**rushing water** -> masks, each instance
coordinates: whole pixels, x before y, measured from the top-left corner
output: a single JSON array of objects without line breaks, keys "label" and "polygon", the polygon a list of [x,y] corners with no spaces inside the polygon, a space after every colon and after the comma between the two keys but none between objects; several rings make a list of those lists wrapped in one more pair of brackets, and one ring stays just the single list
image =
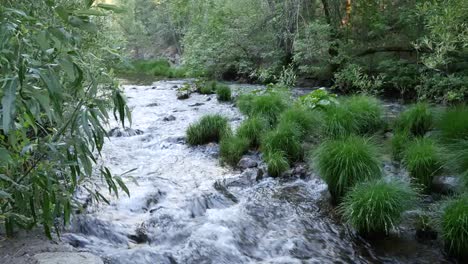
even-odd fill
[{"label": "rushing water", "polygon": [[185,131],[188,125],[206,114],[219,113],[229,118],[233,126],[237,125],[243,118],[236,108],[229,104],[219,104],[214,96],[194,94],[187,100],[177,100],[175,87],[183,85],[182,81],[156,82],[151,86],[125,86],[126,91],[133,114],[133,128],[144,132],[111,138],[104,147],[102,161],[117,174],[136,168],[130,175],[135,179],[124,177],[131,193],[131,197],[112,198],[110,205],[89,206],[87,213],[76,217],[71,231],[64,235],[65,240],[74,246],[100,255],[109,263],[281,263],[443,263],[442,254],[429,245],[421,245],[411,239],[386,240],[377,248],[356,237],[330,214],[326,185],[313,174],[302,178],[284,180],[262,177],[258,169],[251,169],[241,172],[220,165],[218,159],[218,148],[216,144],[198,147],[189,147],[184,141]]}]

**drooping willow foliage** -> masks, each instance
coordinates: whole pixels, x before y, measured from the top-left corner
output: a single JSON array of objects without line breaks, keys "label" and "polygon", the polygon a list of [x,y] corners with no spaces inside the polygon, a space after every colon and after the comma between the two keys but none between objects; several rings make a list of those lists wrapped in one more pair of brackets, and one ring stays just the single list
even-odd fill
[{"label": "drooping willow foliage", "polygon": [[103,145],[106,134],[104,126],[109,119],[115,117],[125,126],[129,113],[124,96],[107,65],[118,58],[118,52],[112,48],[112,40],[109,36],[109,16],[121,9],[108,4],[97,4],[92,0],[48,0],[28,1],[6,0],[0,7],[0,62],[1,107],[0,138],[0,223],[4,224],[6,232],[11,235],[15,227],[30,228],[38,224],[43,225],[46,234],[50,236],[52,230],[59,231],[60,222],[67,224],[73,211],[80,206],[73,196],[76,188],[81,185],[88,189],[93,199],[107,201],[102,192],[88,180],[99,170],[111,193],[118,194],[120,188],[128,192],[121,178],[115,176],[105,167],[94,167]]}]

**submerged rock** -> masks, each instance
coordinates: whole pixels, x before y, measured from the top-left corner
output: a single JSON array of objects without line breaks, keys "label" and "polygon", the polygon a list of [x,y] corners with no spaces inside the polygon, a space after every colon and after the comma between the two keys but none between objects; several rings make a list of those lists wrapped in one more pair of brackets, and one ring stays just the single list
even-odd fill
[{"label": "submerged rock", "polygon": [[188,99],[190,96],[190,92],[188,91],[179,91],[177,94],[177,99],[182,100]]},{"label": "submerged rock", "polygon": [[74,252],[52,252],[48,253],[44,253],[36,254],[34,258],[38,264],[65,264],[63,263],[70,264],[103,264],[103,262],[100,258],[95,255],[89,253],[81,252],[82,253]]},{"label": "submerged rock", "polygon": [[176,117],[172,115],[170,115],[165,117],[164,116],[163,121],[168,122],[177,120],[176,119]]},{"label": "submerged rock", "polygon": [[258,162],[253,159],[254,158],[248,157],[244,157],[239,161],[237,166],[242,170],[248,169],[249,168],[253,168],[258,166]]},{"label": "submerged rock", "polygon": [[138,129],[127,128],[123,129],[119,128],[112,128],[108,133],[109,136],[112,137],[129,137],[137,135],[141,135],[145,133],[142,130]]},{"label": "submerged rock", "polygon": [[432,185],[432,191],[437,192],[443,194],[452,194],[458,191],[460,186],[460,181],[459,177],[453,176],[436,176],[438,177],[434,177]]}]

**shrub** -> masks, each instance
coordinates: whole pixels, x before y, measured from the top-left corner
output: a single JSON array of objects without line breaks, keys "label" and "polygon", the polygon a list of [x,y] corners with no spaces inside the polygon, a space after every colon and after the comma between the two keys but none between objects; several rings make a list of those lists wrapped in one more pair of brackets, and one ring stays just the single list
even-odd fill
[{"label": "shrub", "polygon": [[279,120],[280,126],[287,126],[288,123],[299,128],[302,139],[306,136],[312,137],[316,137],[320,136],[322,125],[323,127],[323,120],[322,113],[317,111],[308,110],[307,108],[299,106],[295,106],[283,112],[280,116]]},{"label": "shrub", "polygon": [[412,139],[412,136],[408,131],[405,130],[401,131],[396,131],[392,138],[391,139],[391,150],[392,156],[394,160],[399,161],[403,158],[403,154],[408,144]]},{"label": "shrub", "polygon": [[468,258],[468,195],[465,194],[464,196],[454,199],[450,201],[446,204],[442,214],[441,223],[442,235],[447,249],[449,253],[455,256]]},{"label": "shrub", "polygon": [[395,124],[397,130],[405,130],[410,131],[413,135],[418,136],[423,136],[430,130],[431,130],[434,124],[434,118],[433,113],[430,107],[427,103],[417,103],[401,113],[397,120]]},{"label": "shrub", "polygon": [[343,202],[339,208],[342,213],[345,220],[354,228],[359,232],[365,234],[376,234],[383,233],[388,234],[400,221],[402,213],[412,207],[416,201],[417,194],[412,190],[408,184],[400,181],[392,181],[388,182],[382,179],[359,183],[344,197]]},{"label": "shrub", "polygon": [[231,94],[231,90],[229,86],[225,85],[220,85],[218,84],[216,89],[216,93],[217,95],[218,101],[222,101],[224,102],[231,101],[232,97]]},{"label": "shrub", "polygon": [[342,101],[343,106],[352,116],[353,121],[356,122],[357,133],[362,134],[372,134],[378,131],[383,128],[384,123],[384,110],[382,106],[382,102],[377,99],[373,97],[360,95],[349,97]]},{"label": "shrub", "polygon": [[357,183],[381,177],[382,172],[380,167],[381,163],[377,146],[366,139],[356,136],[350,136],[344,138],[326,141],[319,146],[315,153],[315,166],[322,177],[328,185],[331,194],[336,202],[351,188]]},{"label": "shrub", "polygon": [[268,168],[268,172],[270,176],[276,177],[280,176],[283,172],[287,171],[290,167],[289,166],[288,160],[286,157],[285,153],[280,151],[272,151],[274,152],[270,152],[265,155],[265,160],[267,164]]},{"label": "shrub", "polygon": [[262,135],[268,130],[268,123],[263,119],[259,117],[251,117],[246,120],[242,122],[237,131],[237,136],[243,138],[248,139],[250,147],[256,147],[260,146],[261,140]]},{"label": "shrub", "polygon": [[189,126],[186,132],[187,136],[187,142],[191,145],[198,145],[205,144],[211,142],[219,142],[222,136],[229,132],[230,128],[228,124],[228,120],[226,118],[216,114],[217,115],[207,115],[203,117],[196,123]]},{"label": "shrub", "polygon": [[276,93],[272,92],[273,93],[268,93],[260,96],[256,96],[252,99],[251,104],[246,110],[249,109],[248,114],[250,116],[259,116],[265,118],[272,126],[276,124],[280,115],[288,106],[287,100],[284,95],[280,93]]},{"label": "shrub", "polygon": [[262,150],[266,153],[283,152],[289,161],[300,161],[303,157],[303,149],[301,143],[299,139],[300,131],[296,126],[292,125],[288,124],[286,125],[278,126],[275,130],[268,132],[264,137],[262,141]]},{"label": "shrub", "polygon": [[324,125],[323,129],[326,136],[332,138],[336,138],[345,137],[353,133],[358,130],[357,123],[353,119],[352,114],[345,108],[339,105],[338,105],[328,107],[324,113]]},{"label": "shrub", "polygon": [[468,107],[464,105],[459,106],[448,109],[441,114],[437,121],[437,129],[439,130],[441,138],[446,142],[461,139],[468,139]]},{"label": "shrub", "polygon": [[435,142],[428,138],[418,138],[413,141],[409,143],[403,155],[403,162],[409,172],[413,182],[421,185],[426,188],[426,190],[430,188],[434,175],[439,171],[441,167],[441,163],[439,157],[439,151],[437,146]]},{"label": "shrub", "polygon": [[236,105],[241,113],[248,116],[251,116],[252,112],[252,108],[253,102],[256,96],[252,94],[242,94],[238,96],[236,103]]},{"label": "shrub", "polygon": [[220,152],[221,160],[232,166],[236,166],[239,161],[242,157],[247,151],[249,147],[249,140],[245,138],[230,136],[228,136],[223,138],[220,142]]}]

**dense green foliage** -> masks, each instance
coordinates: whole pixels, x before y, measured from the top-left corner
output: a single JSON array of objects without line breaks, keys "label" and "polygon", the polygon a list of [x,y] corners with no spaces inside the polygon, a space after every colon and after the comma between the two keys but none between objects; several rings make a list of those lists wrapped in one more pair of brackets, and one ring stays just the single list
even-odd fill
[{"label": "dense green foliage", "polygon": [[[93,4],[94,1],[63,0],[49,1],[16,1],[4,0],[0,7],[0,66],[1,97],[0,176],[0,223],[5,224],[5,231],[11,236],[14,227],[30,228],[40,223],[49,237],[52,229],[59,232],[58,219],[67,225],[72,212],[81,207],[72,196],[77,187],[85,184],[93,200],[108,202],[90,180],[104,143],[106,132],[103,127],[107,122],[113,108],[115,117],[125,126],[125,118],[129,113],[124,96],[112,76],[112,72],[108,67],[119,60],[118,52],[113,47],[114,39],[108,34],[110,17],[110,10],[117,11],[116,7],[111,5]],[[96,171],[100,171],[111,192],[118,194],[120,186],[128,195],[128,190],[120,177],[114,177],[106,167],[96,165]]]},{"label": "dense green foliage", "polygon": [[405,130],[411,132],[415,136],[424,136],[427,132],[433,128],[434,124],[434,113],[429,104],[421,102],[411,106],[403,112],[399,116],[395,123],[396,130],[403,131]]},{"label": "dense green foliage", "polygon": [[468,258],[468,196],[465,195],[458,198],[453,199],[446,204],[444,209],[442,213],[441,222],[442,235],[446,245],[447,250],[452,254],[456,256],[461,257]]},{"label": "dense green foliage", "polygon": [[344,138],[326,141],[319,146],[315,153],[315,157],[314,164],[320,175],[328,185],[333,198],[337,201],[346,194],[346,192],[356,184],[368,180],[380,178],[382,174],[378,148],[375,144],[368,140],[357,136],[350,136]]},{"label": "dense green foliage", "polygon": [[417,138],[409,143],[404,152],[403,157],[403,162],[408,170],[412,179],[415,183],[423,186],[426,190],[431,187],[434,176],[439,172],[441,168],[441,164],[440,151],[438,147],[435,142],[431,139],[427,138]]},{"label": "dense green foliage", "polygon": [[242,155],[246,153],[249,147],[249,140],[242,137],[228,136],[223,138],[220,142],[220,152],[221,160],[232,166],[236,166],[240,159],[241,159]]},{"label": "dense green foliage", "polygon": [[186,132],[187,136],[187,142],[191,145],[200,145],[212,142],[219,142],[223,136],[230,134],[230,128],[228,124],[228,120],[220,115],[215,114],[213,115],[208,115],[204,116],[196,123],[192,124],[188,127]]},{"label": "dense green foliage", "polygon": [[190,75],[199,71],[214,77],[238,78],[268,83],[272,82],[290,86],[298,80],[306,78],[329,84],[331,79],[336,89],[347,93],[361,92],[372,94],[383,92],[432,101],[447,102],[463,101],[468,95],[467,85],[468,75],[466,60],[468,52],[466,46],[468,34],[465,30],[468,8],[464,0],[436,1],[409,1],[401,0],[382,2],[372,0],[350,1],[316,0],[239,0],[235,1],[213,0],[187,1],[119,0],[129,11],[119,21],[120,28],[125,34],[126,48],[136,59],[167,56],[173,61],[182,63]]},{"label": "dense green foliage", "polygon": [[167,60],[161,59],[156,60],[133,60],[129,62],[119,64],[116,68],[117,72],[124,75],[147,75],[157,77],[182,78],[186,76],[186,72],[183,68],[179,68],[173,67]]},{"label": "dense green foliage", "polygon": [[388,234],[391,230],[396,228],[401,218],[403,212],[415,206],[416,199],[416,193],[412,190],[408,184],[398,181],[391,181],[389,182],[382,179],[367,182],[359,183],[348,192],[340,206],[340,210],[343,214],[343,218],[354,228],[359,232],[365,234],[383,233]]}]

